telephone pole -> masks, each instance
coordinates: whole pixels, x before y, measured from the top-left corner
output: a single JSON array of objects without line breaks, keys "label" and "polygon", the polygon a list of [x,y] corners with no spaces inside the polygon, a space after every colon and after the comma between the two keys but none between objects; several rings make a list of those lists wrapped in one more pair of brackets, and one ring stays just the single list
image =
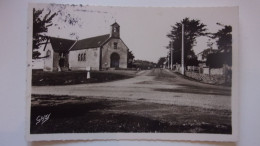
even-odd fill
[{"label": "telephone pole", "polygon": [[169,60],[170,60],[170,56],[168,54],[167,58],[168,62],[167,60],[168,66],[168,70],[170,68],[169,65],[170,65]]},{"label": "telephone pole", "polygon": [[185,75],[183,74],[185,74],[184,71],[185,71],[184,66],[184,25],[182,22],[182,50],[181,63],[181,74]]},{"label": "telephone pole", "polygon": [[172,40],[170,44],[171,56],[171,71],[173,68],[173,44]]}]

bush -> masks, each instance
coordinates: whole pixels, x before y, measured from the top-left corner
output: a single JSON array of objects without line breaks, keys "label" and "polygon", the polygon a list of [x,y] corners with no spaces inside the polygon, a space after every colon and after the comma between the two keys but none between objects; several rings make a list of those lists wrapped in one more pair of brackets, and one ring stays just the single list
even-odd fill
[{"label": "bush", "polygon": [[228,64],[226,65],[232,66],[232,56],[231,52],[227,53],[217,53],[209,54],[207,58],[206,65],[210,67],[211,68],[219,68],[223,67],[223,64]]}]

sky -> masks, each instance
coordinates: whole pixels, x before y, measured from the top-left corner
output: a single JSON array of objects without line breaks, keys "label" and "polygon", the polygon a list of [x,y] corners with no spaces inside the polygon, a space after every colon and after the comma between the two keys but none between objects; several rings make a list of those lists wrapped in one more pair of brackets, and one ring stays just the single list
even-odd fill
[{"label": "sky", "polygon": [[[120,25],[120,37],[133,53],[136,60],[138,59],[156,62],[158,61],[160,57],[166,57],[168,51],[166,48],[170,40],[166,35],[171,31],[171,26],[175,25],[178,22],[187,17],[199,20],[207,26],[208,32],[216,32],[223,27],[216,24],[217,23],[222,23],[220,24],[235,26],[238,12],[236,8],[232,7],[220,8],[178,8],[166,7],[162,8],[156,7],[116,7],[80,6],[44,4],[34,4],[33,7],[37,9],[44,9],[44,13],[47,13],[49,9],[53,12],[60,12],[59,15],[55,16],[53,20],[53,25],[49,27],[48,32],[45,34],[50,36],[71,39],[84,39],[86,38],[110,33],[110,25],[116,22]],[[209,38],[205,37],[198,37],[196,46],[193,49],[196,55],[207,48],[207,42]],[[72,25],[67,22],[72,19],[78,22]],[[213,48],[218,49],[215,44]]]}]

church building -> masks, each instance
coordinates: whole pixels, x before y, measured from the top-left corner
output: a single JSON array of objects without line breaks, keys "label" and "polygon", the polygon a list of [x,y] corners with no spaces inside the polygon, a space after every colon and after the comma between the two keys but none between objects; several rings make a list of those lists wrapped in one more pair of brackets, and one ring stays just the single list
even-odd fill
[{"label": "church building", "polygon": [[71,40],[59,38],[49,37],[49,38],[45,46],[46,53],[46,57],[44,60],[44,64],[43,71],[55,71],[78,70],[86,70],[88,67],[92,70],[99,70],[113,68],[127,68],[128,57],[127,59],[129,49],[120,37],[120,28],[119,24],[115,22],[115,23],[111,25],[111,33],[99,36],[97,36],[80,40]]}]

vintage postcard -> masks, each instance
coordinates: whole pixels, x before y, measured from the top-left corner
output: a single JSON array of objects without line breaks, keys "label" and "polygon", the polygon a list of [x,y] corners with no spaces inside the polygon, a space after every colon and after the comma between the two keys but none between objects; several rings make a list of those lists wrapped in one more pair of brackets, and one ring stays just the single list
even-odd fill
[{"label": "vintage postcard", "polygon": [[211,141],[236,141],[238,136],[238,63],[238,7],[183,8],[165,7],[127,7],[93,6],[54,4],[43,4],[31,3],[28,9],[28,43],[27,110],[27,126],[26,133],[28,141],[51,140],[176,140]]}]

